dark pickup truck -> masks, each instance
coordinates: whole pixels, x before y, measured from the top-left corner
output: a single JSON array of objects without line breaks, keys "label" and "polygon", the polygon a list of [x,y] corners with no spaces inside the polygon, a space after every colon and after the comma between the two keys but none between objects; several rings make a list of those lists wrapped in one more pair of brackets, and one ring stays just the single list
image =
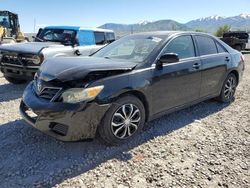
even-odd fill
[{"label": "dark pickup truck", "polygon": [[220,39],[230,46],[235,49],[239,51],[245,50],[246,46],[246,45],[248,42],[249,34],[245,32],[241,31],[237,32],[227,32],[223,34],[223,38]]}]

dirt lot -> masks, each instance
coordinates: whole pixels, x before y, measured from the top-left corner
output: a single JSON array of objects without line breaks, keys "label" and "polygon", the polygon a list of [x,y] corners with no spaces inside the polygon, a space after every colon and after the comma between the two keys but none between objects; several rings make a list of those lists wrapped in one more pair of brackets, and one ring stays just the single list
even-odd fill
[{"label": "dirt lot", "polygon": [[21,118],[18,111],[19,102],[25,85],[17,86],[7,83],[0,74],[0,187],[102,187],[211,187],[250,187],[250,59],[250,55],[246,55],[247,59],[244,77],[238,88],[235,101],[229,105],[224,105],[212,100],[207,101],[181,111],[170,114],[147,124],[143,133],[126,145],[119,147],[108,147],[103,145],[97,140],[90,142],[63,143],[47,136],[26,124]]}]

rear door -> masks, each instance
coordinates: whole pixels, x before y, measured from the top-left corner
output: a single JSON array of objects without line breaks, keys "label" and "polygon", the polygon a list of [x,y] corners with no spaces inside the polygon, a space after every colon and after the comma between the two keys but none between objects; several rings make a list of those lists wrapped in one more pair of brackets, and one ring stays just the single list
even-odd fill
[{"label": "rear door", "polygon": [[92,54],[104,46],[103,44],[105,43],[105,36],[103,32],[94,32],[90,30],[80,30],[78,33],[77,37],[80,45],[75,48],[75,52],[79,54],[76,55],[88,56]]},{"label": "rear door", "polygon": [[206,97],[217,94],[221,90],[221,86],[227,71],[227,67],[231,60],[230,54],[226,51],[226,50],[221,44],[211,37],[206,35],[196,35],[195,38],[196,43],[198,48],[198,52],[200,56],[202,64],[202,75],[201,90],[201,94],[200,92],[201,97]]}]

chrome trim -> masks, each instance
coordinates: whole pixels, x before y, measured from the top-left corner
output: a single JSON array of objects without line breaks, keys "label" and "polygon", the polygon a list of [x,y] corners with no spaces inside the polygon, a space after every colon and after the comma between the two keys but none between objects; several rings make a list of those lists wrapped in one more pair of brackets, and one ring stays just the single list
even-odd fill
[{"label": "chrome trim", "polygon": [[199,57],[194,57],[182,59],[179,59],[181,60],[175,63],[168,63],[170,64],[166,63],[168,64],[163,64],[163,68],[164,67],[176,64],[185,63],[186,63],[192,60],[195,61],[196,60],[200,60],[202,59],[198,56]]},{"label": "chrome trim", "polygon": [[[40,97],[44,90],[47,89],[54,89],[58,90],[52,99],[50,99],[50,102],[53,102],[58,96],[59,98],[59,94],[60,95],[63,88],[59,87],[46,87],[48,86],[43,87],[41,91],[38,93],[37,92],[37,87],[35,84],[35,88],[36,92],[39,96]],[[42,96],[41,98],[43,98]]]},{"label": "chrome trim", "polygon": [[38,68],[41,66],[27,66],[12,64],[2,62],[1,64],[4,65],[16,67],[18,67],[25,68],[23,67],[28,68]]}]

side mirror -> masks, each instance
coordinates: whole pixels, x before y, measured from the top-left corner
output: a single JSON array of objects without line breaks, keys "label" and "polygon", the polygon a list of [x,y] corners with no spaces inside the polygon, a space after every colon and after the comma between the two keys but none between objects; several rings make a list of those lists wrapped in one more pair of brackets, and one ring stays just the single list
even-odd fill
[{"label": "side mirror", "polygon": [[167,53],[165,54],[164,54],[160,57],[159,61],[163,64],[168,63],[175,63],[179,61],[179,59],[178,54],[174,53]]}]

